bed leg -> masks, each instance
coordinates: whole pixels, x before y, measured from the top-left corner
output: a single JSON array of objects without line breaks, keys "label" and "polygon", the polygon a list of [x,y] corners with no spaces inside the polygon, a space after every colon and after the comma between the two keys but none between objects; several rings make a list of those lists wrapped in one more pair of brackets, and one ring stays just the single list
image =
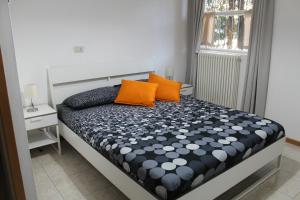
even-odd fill
[{"label": "bed leg", "polygon": [[277,159],[277,166],[276,166],[279,170],[281,167],[281,165],[282,155],[279,155]]}]

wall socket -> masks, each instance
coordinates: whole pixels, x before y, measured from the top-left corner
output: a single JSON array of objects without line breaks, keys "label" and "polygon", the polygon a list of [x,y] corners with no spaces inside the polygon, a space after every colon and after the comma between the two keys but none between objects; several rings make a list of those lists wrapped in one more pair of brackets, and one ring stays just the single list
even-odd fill
[{"label": "wall socket", "polygon": [[84,47],[82,46],[77,46],[73,47],[73,52],[76,53],[83,53],[84,51]]}]

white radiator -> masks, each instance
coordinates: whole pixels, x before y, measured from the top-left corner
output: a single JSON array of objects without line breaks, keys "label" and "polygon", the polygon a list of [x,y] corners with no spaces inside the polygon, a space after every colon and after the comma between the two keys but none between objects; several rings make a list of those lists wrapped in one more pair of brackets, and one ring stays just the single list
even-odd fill
[{"label": "white radiator", "polygon": [[239,80],[244,78],[243,73],[240,73],[246,71],[241,67],[242,55],[229,54],[227,55],[216,53],[206,53],[200,52],[198,55],[197,83],[196,97],[200,99],[204,100],[220,105],[233,108],[239,108],[239,101],[243,87],[244,80]]}]

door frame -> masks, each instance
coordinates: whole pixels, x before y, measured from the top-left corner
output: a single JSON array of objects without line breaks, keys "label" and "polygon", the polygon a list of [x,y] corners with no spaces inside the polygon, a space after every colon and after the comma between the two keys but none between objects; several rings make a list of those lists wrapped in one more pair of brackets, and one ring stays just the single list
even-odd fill
[{"label": "door frame", "polygon": [[1,96],[0,109],[0,156],[1,160],[0,162],[1,166],[0,169],[2,172],[4,181],[0,181],[4,183],[4,193],[8,199],[24,200],[26,199],[24,190],[23,181],[21,173],[19,160],[16,143],[15,136],[10,109],[10,105],[9,102],[5,76],[4,70],[4,66],[2,57],[1,48],[0,49],[0,92]]}]

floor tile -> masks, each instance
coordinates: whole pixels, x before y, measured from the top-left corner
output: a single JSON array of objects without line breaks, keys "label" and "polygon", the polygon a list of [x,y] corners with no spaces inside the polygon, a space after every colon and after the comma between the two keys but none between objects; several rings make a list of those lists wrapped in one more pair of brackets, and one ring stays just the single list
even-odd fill
[{"label": "floor tile", "polygon": [[292,198],[291,198],[285,194],[283,193],[277,192],[277,191],[275,192],[266,198],[266,200],[292,200]]},{"label": "floor tile", "polygon": [[289,144],[286,144],[283,151],[283,155],[292,159],[298,162],[300,162],[300,150],[299,150],[300,148],[297,146]]},{"label": "floor tile", "polygon": [[113,185],[105,190],[98,191],[94,193],[87,197],[88,200],[120,200],[127,200],[127,197],[123,194],[116,188]]},{"label": "floor tile", "polygon": [[101,174],[96,170],[88,170],[90,171],[83,172],[79,174],[74,175],[70,177],[72,181],[79,190],[84,196],[88,196],[88,195],[97,191],[102,191],[112,186],[112,184]]},{"label": "floor tile", "polygon": [[300,193],[300,179],[299,179],[296,177],[292,177],[292,178],[288,180],[288,181],[283,184],[282,184],[278,190],[280,192],[288,195],[289,197],[294,198],[295,198],[298,193]]},{"label": "floor tile", "polygon": [[292,199],[294,200],[300,200],[300,193],[296,195],[297,196]]},{"label": "floor tile", "polygon": [[33,171],[35,184],[38,198],[40,200],[63,200],[61,195],[60,194],[56,189],[54,185],[49,178],[46,173],[42,168],[35,168]]}]

